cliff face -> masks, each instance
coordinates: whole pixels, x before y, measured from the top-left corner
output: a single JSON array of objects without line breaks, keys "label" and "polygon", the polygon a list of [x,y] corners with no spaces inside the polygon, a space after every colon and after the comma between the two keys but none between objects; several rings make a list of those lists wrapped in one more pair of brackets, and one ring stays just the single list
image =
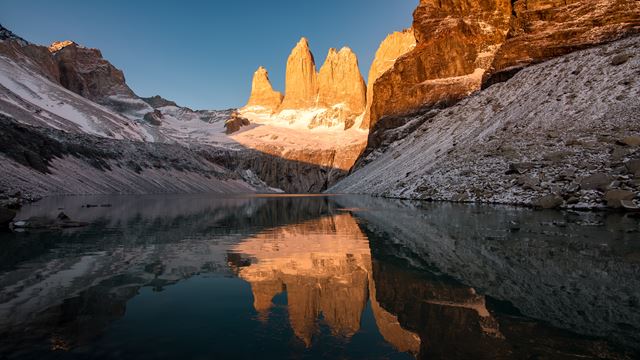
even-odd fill
[{"label": "cliff face", "polygon": [[332,48],[329,51],[325,62],[321,69],[318,77],[319,83],[319,90],[317,106],[322,107],[331,108],[335,107],[340,108],[345,112],[345,128],[350,128],[353,124],[357,116],[361,114],[364,110],[366,99],[366,88],[358,66],[358,59],[351,49],[344,47],[339,52]]},{"label": "cliff face", "polygon": [[619,39],[626,35],[640,31],[640,6],[636,0],[575,0],[569,1],[547,0],[519,0],[514,2],[509,32],[506,40],[497,53],[490,69],[485,76],[485,86],[502,80],[523,67],[594,45]]},{"label": "cliff face", "polygon": [[368,129],[370,125],[370,108],[372,103],[373,93],[373,86],[379,77],[392,67],[396,60],[414,48],[416,43],[413,29],[407,29],[401,32],[394,32],[386,37],[377,50],[368,75],[367,87],[366,91],[367,97],[366,111],[361,124],[361,129]]},{"label": "cliff face", "polygon": [[109,62],[103,58],[100,50],[82,47],[71,41],[53,43],[49,48],[60,69],[60,83],[66,88],[80,95],[93,101],[101,102],[105,97],[113,95],[123,95],[129,97],[137,97],[126,84],[123,72],[115,67]]},{"label": "cliff face", "polygon": [[281,104],[284,96],[279,92],[273,90],[271,83],[269,79],[267,70],[261,66],[254,74],[252,82],[252,89],[250,97],[246,105],[246,108],[260,107],[271,113],[278,109]]},{"label": "cliff face", "polygon": [[309,108],[314,106],[316,101],[318,90],[318,85],[316,68],[314,58],[309,48],[308,42],[306,38],[302,38],[294,48],[288,58],[286,67],[285,90],[285,95],[279,110]]},{"label": "cliff face", "polygon": [[390,70],[383,74],[373,85],[371,112],[371,126],[374,126],[381,117],[406,113],[425,106],[455,101],[479,89],[483,73],[490,66],[495,52],[506,37],[511,13],[510,0],[466,0],[450,1],[422,0],[414,13],[413,27],[417,43],[416,48],[397,61]]},{"label": "cliff face", "polygon": [[260,108],[269,109],[274,118],[266,120],[285,121],[291,124],[306,126],[310,129],[322,126],[327,127],[343,126],[346,131],[355,124],[357,118],[364,112],[366,101],[366,87],[359,69],[357,57],[350,48],[345,47],[338,51],[330,48],[326,60],[317,74],[313,53],[311,53],[307,39],[302,38],[293,49],[287,61],[285,91],[284,100],[279,101],[280,94],[272,89],[265,72],[259,69],[254,76],[251,99],[241,111],[259,114],[265,112]]},{"label": "cliff face", "polygon": [[401,58],[374,83],[371,101],[371,129],[368,147],[375,147],[382,143],[388,129],[404,125],[406,121],[398,117],[438,105],[447,106],[480,89],[484,79],[485,86],[511,77],[516,70],[528,65],[619,38],[640,31],[640,8],[635,0],[577,0],[567,1],[545,0],[454,0],[446,1],[422,0],[414,13],[413,27],[417,43],[416,48]]}]

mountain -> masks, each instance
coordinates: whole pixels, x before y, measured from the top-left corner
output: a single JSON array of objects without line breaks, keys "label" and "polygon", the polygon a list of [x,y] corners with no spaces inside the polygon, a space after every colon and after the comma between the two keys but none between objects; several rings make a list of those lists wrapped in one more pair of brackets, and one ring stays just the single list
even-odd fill
[{"label": "mountain", "polygon": [[362,160],[364,164],[328,191],[416,199],[532,205],[542,207],[599,208],[610,207],[619,208],[626,199],[629,207],[637,206],[631,202],[640,192],[640,93],[640,83],[636,80],[640,70],[640,57],[633,55],[640,51],[640,36],[632,36],[625,39],[567,55],[525,68],[506,81],[492,86],[469,97],[446,109],[436,109],[405,117],[406,127],[415,129],[405,136],[398,135],[384,148],[379,148]]},{"label": "mountain", "polygon": [[315,59],[310,49],[308,40],[303,37],[292,50],[287,61],[284,97],[279,101],[280,93],[274,92],[264,69],[260,67],[254,75],[251,96],[248,103],[241,111],[247,117],[258,117],[265,121],[275,121],[288,122],[293,125],[310,129],[339,127],[345,130],[349,130],[363,113],[366,103],[366,85],[361,75],[356,54],[348,46],[338,50],[331,48],[319,72],[316,69]]},{"label": "mountain", "polygon": [[280,92],[274,91],[269,78],[267,70],[261,66],[254,74],[252,82],[252,88],[250,97],[245,107],[247,109],[259,112],[266,111],[273,114],[280,106],[283,100],[283,96]]},{"label": "mountain", "polygon": [[414,13],[413,28],[417,43],[415,48],[397,61],[374,85],[371,109],[371,131],[369,137],[367,155],[386,142],[386,136],[395,136],[391,130],[406,125],[402,116],[430,108],[448,106],[492,83],[505,80],[524,67],[578,50],[609,42],[640,31],[640,8],[635,0],[580,0],[566,1],[532,0],[453,0],[444,2],[436,0],[421,0]]},{"label": "mountain", "polygon": [[394,63],[402,56],[414,48],[416,43],[413,29],[406,29],[401,32],[395,32],[387,36],[382,42],[377,50],[369,71],[366,91],[367,97],[366,109],[361,126],[364,129],[368,129],[370,125],[370,110],[373,99],[373,86],[377,79],[393,66]]}]

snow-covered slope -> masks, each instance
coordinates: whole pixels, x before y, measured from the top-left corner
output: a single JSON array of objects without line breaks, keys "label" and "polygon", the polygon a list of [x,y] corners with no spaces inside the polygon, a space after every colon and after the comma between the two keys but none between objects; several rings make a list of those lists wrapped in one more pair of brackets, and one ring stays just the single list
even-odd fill
[{"label": "snow-covered slope", "polygon": [[404,198],[529,204],[551,199],[542,206],[594,207],[604,206],[606,190],[621,190],[611,196],[637,197],[640,190],[640,171],[636,169],[640,158],[640,81],[640,37],[636,36],[602,46],[570,54],[523,70],[507,82],[495,85],[464,100],[452,107],[415,116],[405,126],[417,128],[407,137],[390,144],[385,152],[371,153],[370,162],[342,180],[328,191],[347,193],[361,193]]},{"label": "snow-covered slope", "polygon": [[0,111],[27,124],[49,127],[70,132],[77,132],[119,139],[128,139],[142,141],[156,141],[164,139],[159,135],[152,135],[147,124],[129,119],[103,106],[99,105],[76,94],[51,81],[26,63],[17,63],[6,56],[0,55]]}]

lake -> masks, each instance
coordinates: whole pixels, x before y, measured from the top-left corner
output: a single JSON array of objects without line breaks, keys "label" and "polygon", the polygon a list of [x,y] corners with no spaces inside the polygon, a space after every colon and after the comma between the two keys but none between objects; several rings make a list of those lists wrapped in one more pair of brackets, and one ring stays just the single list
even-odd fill
[{"label": "lake", "polygon": [[0,232],[0,359],[416,359],[547,359],[588,358],[631,359],[640,357],[640,218],[637,214],[563,211],[538,211],[519,207],[416,202],[356,196],[262,196],[156,195],[52,197],[24,207],[17,218],[56,217],[60,212],[89,225],[77,228]]}]

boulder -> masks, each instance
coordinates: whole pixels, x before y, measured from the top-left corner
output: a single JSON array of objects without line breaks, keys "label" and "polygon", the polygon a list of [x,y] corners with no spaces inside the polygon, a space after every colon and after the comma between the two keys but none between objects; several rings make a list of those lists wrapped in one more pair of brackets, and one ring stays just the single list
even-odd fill
[{"label": "boulder", "polygon": [[164,118],[164,117],[160,110],[156,109],[153,110],[155,111],[152,111],[144,115],[144,120],[153,125],[158,126],[162,125],[162,121],[160,120]]},{"label": "boulder", "polygon": [[625,166],[627,169],[631,174],[635,174],[636,176],[640,176],[640,159],[632,159],[634,160],[630,160],[625,163]]},{"label": "boulder", "polygon": [[537,208],[548,209],[558,208],[558,207],[562,206],[564,202],[563,198],[558,195],[554,194],[550,194],[538,198],[532,201],[533,206]]},{"label": "boulder", "polygon": [[596,173],[589,176],[585,177],[580,181],[580,185],[583,190],[593,190],[606,191],[611,183],[612,179],[609,175],[602,173]]},{"label": "boulder", "polygon": [[240,130],[241,127],[250,125],[250,121],[249,120],[245,118],[240,116],[237,112],[233,112],[235,113],[232,113],[231,118],[229,119],[225,122],[226,134],[231,134]]},{"label": "boulder", "polygon": [[618,190],[610,190],[606,192],[604,197],[607,202],[607,206],[614,208],[622,208],[622,201],[626,201],[633,200],[636,196],[635,192],[625,190],[621,190],[617,189]]},{"label": "boulder", "polygon": [[627,146],[631,146],[635,147],[640,146],[640,136],[627,136],[620,140],[620,143],[625,145]]}]

